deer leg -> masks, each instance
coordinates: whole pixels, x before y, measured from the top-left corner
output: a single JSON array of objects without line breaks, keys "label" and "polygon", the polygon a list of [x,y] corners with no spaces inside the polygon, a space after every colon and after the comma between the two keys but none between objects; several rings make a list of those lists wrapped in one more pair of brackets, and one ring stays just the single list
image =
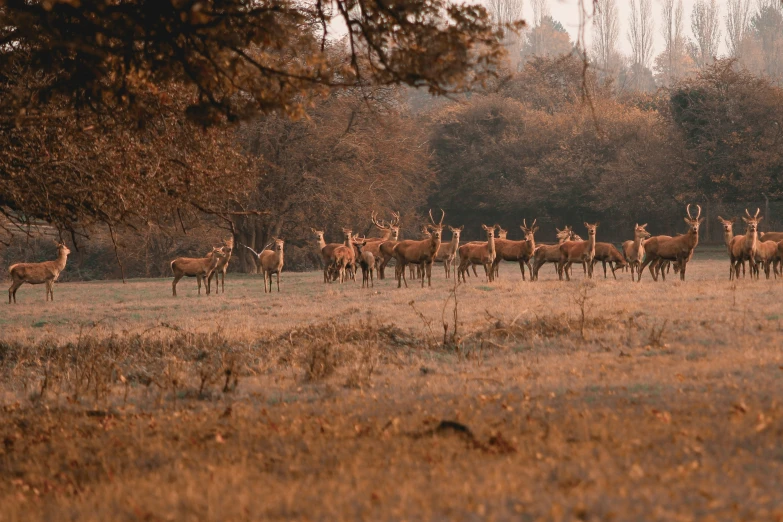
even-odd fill
[{"label": "deer leg", "polygon": [[[607,276],[607,267],[606,260],[602,260],[603,267],[605,278],[606,280]],[[612,269],[613,273],[614,275],[614,271]]]},{"label": "deer leg", "polygon": [[9,304],[11,304],[11,300],[13,296],[13,303],[16,304],[16,293],[19,287],[21,286],[22,282],[17,282],[15,281],[9,289]]},{"label": "deer leg", "polygon": [[173,296],[175,297],[177,296],[176,289],[177,284],[180,279],[180,277],[175,276],[172,284],[173,292]]},{"label": "deer leg", "polygon": [[[280,279],[280,271],[279,269],[276,275],[276,279],[277,289],[279,293],[280,291],[280,285],[279,287]],[[271,280],[270,282],[270,287],[271,285]],[[270,290],[271,292],[271,287]]]},{"label": "deer leg", "polygon": [[431,276],[432,262],[427,262],[424,268],[425,269],[428,283],[428,287],[431,287]]}]

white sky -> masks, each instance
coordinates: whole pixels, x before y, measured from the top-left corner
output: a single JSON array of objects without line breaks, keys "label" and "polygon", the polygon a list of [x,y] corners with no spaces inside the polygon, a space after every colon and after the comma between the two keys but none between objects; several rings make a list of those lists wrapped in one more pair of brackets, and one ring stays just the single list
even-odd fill
[{"label": "white sky", "polygon": [[[571,36],[572,42],[577,40],[579,32],[579,23],[580,3],[584,3],[589,14],[592,14],[592,0],[549,0],[549,9],[553,18],[562,23]],[[629,23],[630,5],[629,0],[617,0],[620,23],[620,49],[625,54],[630,54],[630,46],[627,35]],[[661,1],[653,0],[653,17],[655,21],[655,27],[654,56],[662,52],[664,45],[661,33]],[[726,54],[725,31],[726,0],[717,0],[720,9],[721,31],[719,54]],[[684,33],[687,37],[692,38],[690,19],[695,0],[683,0],[684,12]],[[533,20],[533,12],[530,0],[525,0],[524,11],[525,20],[529,23]],[[588,23],[585,32],[585,40],[589,49],[591,41],[592,24]],[[755,2],[750,2],[752,7]]]}]

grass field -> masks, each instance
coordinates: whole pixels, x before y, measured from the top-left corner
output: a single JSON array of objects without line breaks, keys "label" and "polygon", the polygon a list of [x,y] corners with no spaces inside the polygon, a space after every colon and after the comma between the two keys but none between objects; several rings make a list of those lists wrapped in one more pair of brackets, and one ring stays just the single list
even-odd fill
[{"label": "grass field", "polygon": [[719,250],[702,249],[688,267],[688,280],[653,283],[648,272],[638,285],[626,273],[584,284],[577,268],[572,283],[556,281],[553,266],[543,267],[540,282],[522,282],[517,266],[503,263],[499,281],[471,280],[455,290],[437,266],[432,288],[397,289],[393,280],[377,281],[374,290],[361,290],[358,284],[323,285],[320,273],[282,274],[282,293],[264,294],[260,276],[228,275],[225,294],[197,297],[194,280],[182,280],[173,299],[170,279],[56,284],[54,303],[45,303],[43,286],[20,288],[17,306],[3,306],[0,316],[0,397],[4,409],[0,423],[0,520],[783,520],[783,281],[727,281],[728,263]]}]

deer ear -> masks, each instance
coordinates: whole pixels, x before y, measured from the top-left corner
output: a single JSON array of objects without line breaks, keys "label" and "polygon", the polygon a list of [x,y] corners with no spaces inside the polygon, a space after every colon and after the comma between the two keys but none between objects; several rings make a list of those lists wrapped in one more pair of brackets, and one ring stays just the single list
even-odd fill
[{"label": "deer ear", "polygon": [[758,217],[757,220],[757,222],[759,222],[763,219],[763,215],[762,217]]},{"label": "deer ear", "polygon": [[583,222],[583,223],[586,229],[588,227],[588,223],[587,222]]},{"label": "deer ear", "polygon": [[643,226],[642,224],[642,228],[646,228],[648,224],[646,222]]},{"label": "deer ear", "polygon": [[538,228],[540,227],[536,226],[532,229],[532,233],[534,233],[538,231],[540,229]]},{"label": "deer ear", "polygon": [[[748,220],[747,218],[743,216],[742,218],[743,222],[744,220],[747,224]],[[687,223],[687,218],[686,221]]]},{"label": "deer ear", "polygon": [[689,225],[691,224],[691,223],[689,219],[690,218],[683,218],[685,223]]}]

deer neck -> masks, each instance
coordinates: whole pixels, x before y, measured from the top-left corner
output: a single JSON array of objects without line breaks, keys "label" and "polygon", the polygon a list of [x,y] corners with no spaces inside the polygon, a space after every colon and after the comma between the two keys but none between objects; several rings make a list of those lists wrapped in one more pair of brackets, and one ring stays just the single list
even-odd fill
[{"label": "deer neck", "polygon": [[754,249],[757,244],[758,240],[758,234],[757,230],[751,231],[749,228],[746,233],[746,237],[745,242],[746,247],[750,249]]},{"label": "deer neck", "polygon": [[596,235],[594,234],[590,234],[587,241],[585,242],[587,245],[587,249],[590,254],[591,259],[595,254]]},{"label": "deer neck", "polygon": [[452,251],[456,251],[459,247],[459,237],[455,235],[452,235],[452,238],[450,244],[450,250]]},{"label": "deer neck", "polygon": [[536,247],[534,236],[530,236],[532,237],[528,240],[526,242],[530,253],[532,253],[535,251]]},{"label": "deer neck", "polygon": [[56,264],[55,265],[58,271],[62,271],[65,268],[68,254],[64,253],[64,251],[60,250],[62,251],[58,251],[58,256],[56,260]]},{"label": "deer neck", "polygon": [[322,236],[317,239],[317,243],[320,250],[322,250],[326,247],[326,243],[324,238]]},{"label": "deer neck", "polygon": [[429,238],[432,256],[433,256],[438,253],[437,252],[441,244],[441,240],[433,234]]},{"label": "deer neck", "polygon": [[724,241],[727,247],[730,249],[732,238],[733,240],[733,234],[731,230],[725,230],[724,233]]},{"label": "deer neck", "polygon": [[494,257],[495,255],[495,242],[494,233],[493,233],[488,236],[488,251],[490,255],[490,257]]}]

